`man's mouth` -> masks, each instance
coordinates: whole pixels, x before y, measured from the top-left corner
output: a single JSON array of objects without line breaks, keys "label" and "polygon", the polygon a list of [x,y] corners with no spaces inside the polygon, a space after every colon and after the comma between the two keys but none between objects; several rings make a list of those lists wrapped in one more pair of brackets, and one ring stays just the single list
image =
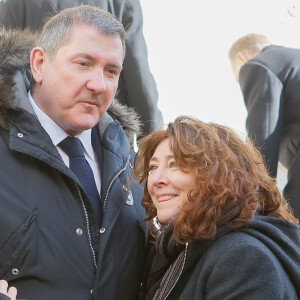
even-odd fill
[{"label": "man's mouth", "polygon": [[83,104],[94,106],[98,106],[98,103],[94,101],[81,101],[82,105]]}]

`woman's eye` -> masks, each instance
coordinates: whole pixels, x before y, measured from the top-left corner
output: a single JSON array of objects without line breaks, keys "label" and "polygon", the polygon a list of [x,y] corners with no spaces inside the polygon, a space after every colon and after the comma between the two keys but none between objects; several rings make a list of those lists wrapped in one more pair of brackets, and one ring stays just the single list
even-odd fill
[{"label": "woman's eye", "polygon": [[178,167],[176,162],[174,161],[173,161],[169,163],[169,167],[174,168],[174,167]]},{"label": "woman's eye", "polygon": [[153,171],[157,169],[157,166],[155,165],[151,165],[150,164],[149,169],[148,175],[150,175]]}]

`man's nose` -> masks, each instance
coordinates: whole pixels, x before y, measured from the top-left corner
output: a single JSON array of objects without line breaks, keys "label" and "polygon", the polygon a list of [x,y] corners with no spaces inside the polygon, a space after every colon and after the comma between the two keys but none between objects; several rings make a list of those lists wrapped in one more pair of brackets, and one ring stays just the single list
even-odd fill
[{"label": "man's nose", "polygon": [[105,92],[106,90],[106,85],[105,78],[103,72],[99,71],[98,72],[92,75],[87,84],[87,88],[91,91],[96,94],[100,94]]}]

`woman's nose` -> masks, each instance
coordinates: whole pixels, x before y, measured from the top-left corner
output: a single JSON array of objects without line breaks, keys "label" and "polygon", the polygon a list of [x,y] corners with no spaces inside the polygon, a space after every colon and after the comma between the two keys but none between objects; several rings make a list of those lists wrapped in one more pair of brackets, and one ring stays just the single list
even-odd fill
[{"label": "woman's nose", "polygon": [[153,184],[157,185],[162,184],[167,184],[169,181],[168,177],[168,173],[166,169],[164,168],[158,168],[153,174]]}]

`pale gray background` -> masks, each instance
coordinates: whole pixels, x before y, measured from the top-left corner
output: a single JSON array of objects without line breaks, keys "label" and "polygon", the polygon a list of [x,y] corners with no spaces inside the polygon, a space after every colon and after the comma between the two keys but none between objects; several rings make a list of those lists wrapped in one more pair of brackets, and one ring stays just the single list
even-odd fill
[{"label": "pale gray background", "polygon": [[[228,50],[233,42],[240,37],[251,32],[265,34],[276,44],[300,48],[299,1],[291,0],[219,0],[215,1],[189,0],[141,0],[144,18],[144,34],[147,42],[150,68],[155,78],[159,94],[159,107],[163,112],[165,123],[173,121],[176,116],[183,114],[195,116],[206,122],[212,121],[229,126],[244,135],[246,112],[239,86],[234,79],[227,56]],[[284,169],[279,175],[279,185],[283,185],[285,181],[285,174]]]}]

